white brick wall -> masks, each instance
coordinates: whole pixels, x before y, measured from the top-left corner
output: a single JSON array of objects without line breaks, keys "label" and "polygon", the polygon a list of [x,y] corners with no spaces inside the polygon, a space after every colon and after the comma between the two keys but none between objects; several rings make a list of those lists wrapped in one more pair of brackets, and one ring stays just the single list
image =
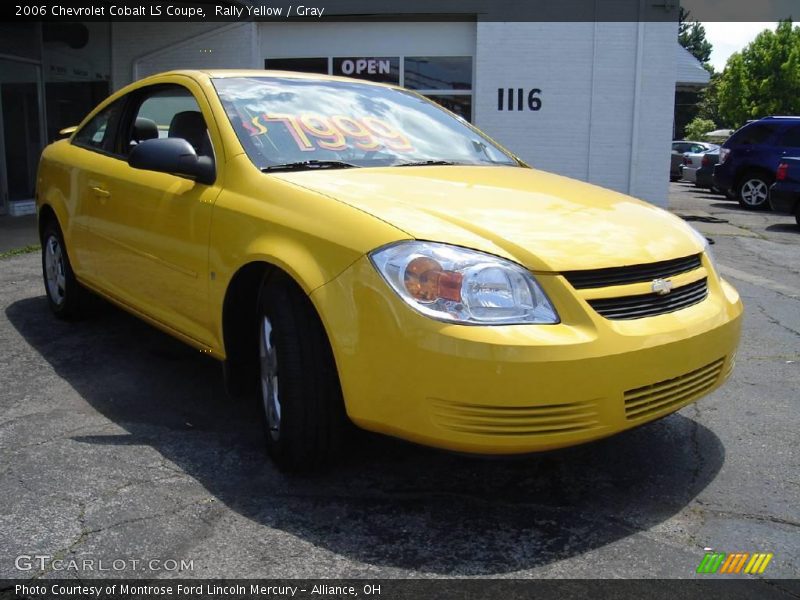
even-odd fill
[{"label": "white brick wall", "polygon": [[[479,22],[477,34],[475,123],[536,167],[585,180],[628,193],[660,205],[666,205],[668,186],[668,167],[674,92],[676,25],[667,23],[509,23]],[[538,112],[498,110],[497,88],[520,88],[541,88],[542,107]],[[636,102],[637,44],[642,39],[640,63],[639,98]]]},{"label": "white brick wall", "polygon": [[259,68],[254,62],[256,37],[256,25],[252,23],[192,23],[147,22],[149,23],[113,23],[112,36],[112,88],[118,89],[136,79],[162,71],[186,68]]}]

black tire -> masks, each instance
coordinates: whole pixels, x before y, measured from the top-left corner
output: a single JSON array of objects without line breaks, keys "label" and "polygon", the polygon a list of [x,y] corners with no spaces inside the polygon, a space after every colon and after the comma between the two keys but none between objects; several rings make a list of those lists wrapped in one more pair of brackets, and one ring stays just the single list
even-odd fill
[{"label": "black tire", "polygon": [[42,260],[43,281],[50,309],[56,317],[66,320],[73,320],[82,317],[87,293],[77,280],[72,269],[61,229],[55,219],[51,218],[44,223],[41,232]]},{"label": "black tire", "polygon": [[800,227],[800,204],[799,202],[795,212],[795,217],[798,227]]},{"label": "black tire", "polygon": [[[259,298],[258,336],[259,340],[259,386],[258,395],[268,454],[282,471],[306,471],[329,465],[338,458],[347,421],[338,374],[330,345],[322,324],[312,303],[299,286],[286,275],[280,272],[270,275],[263,285]],[[274,397],[278,403],[278,419],[270,408],[272,396],[270,372],[274,373]],[[264,358],[271,351],[263,345],[268,337],[274,361]]]},{"label": "black tire", "polygon": [[745,174],[739,182],[736,188],[736,197],[741,207],[747,210],[767,210],[769,207],[769,187],[773,182],[771,177],[759,172],[751,172]]}]

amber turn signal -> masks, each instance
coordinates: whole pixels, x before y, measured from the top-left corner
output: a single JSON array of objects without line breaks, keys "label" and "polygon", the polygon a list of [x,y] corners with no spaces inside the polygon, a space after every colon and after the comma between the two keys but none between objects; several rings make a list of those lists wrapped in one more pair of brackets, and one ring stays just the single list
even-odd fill
[{"label": "amber turn signal", "polygon": [[463,279],[462,274],[454,271],[447,271],[434,259],[427,257],[417,257],[409,262],[404,272],[404,284],[409,294],[419,302],[430,303],[440,299],[448,300],[457,302],[461,302],[461,287]]}]

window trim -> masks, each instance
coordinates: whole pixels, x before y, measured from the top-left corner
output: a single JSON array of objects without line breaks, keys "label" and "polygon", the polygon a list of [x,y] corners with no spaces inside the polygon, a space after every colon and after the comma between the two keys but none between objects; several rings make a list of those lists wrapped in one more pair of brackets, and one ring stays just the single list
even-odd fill
[{"label": "window trim", "polygon": [[[209,126],[197,96],[189,87],[180,83],[168,81],[147,85],[133,91],[127,95],[129,100],[119,120],[117,150],[121,158],[126,161],[131,149],[125,146],[126,142],[130,137],[136,116],[144,102],[160,89],[164,89],[177,87],[186,91],[194,100],[204,120],[211,149],[211,158],[216,169],[218,163],[216,150]],[[124,135],[120,135],[126,122],[127,124]]]}]

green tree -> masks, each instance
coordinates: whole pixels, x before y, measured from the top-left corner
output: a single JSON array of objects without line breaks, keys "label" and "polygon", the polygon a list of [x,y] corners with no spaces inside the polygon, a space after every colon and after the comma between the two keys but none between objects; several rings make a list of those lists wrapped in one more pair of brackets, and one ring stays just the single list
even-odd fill
[{"label": "green tree", "polygon": [[727,123],[720,113],[718,95],[721,73],[712,73],[709,84],[700,93],[697,116],[701,118],[710,120],[717,124],[718,127],[730,127],[730,123]]},{"label": "green tree", "polygon": [[[705,38],[705,29],[700,23],[691,20],[689,12],[681,7],[679,15],[678,42],[698,60],[706,70],[713,73],[713,68],[708,61],[712,50],[712,45]],[[702,98],[702,92],[697,89],[678,89],[675,94],[674,121],[674,133],[676,137],[684,137],[685,126],[697,116],[700,108],[699,102]]]},{"label": "green tree", "polygon": [[696,117],[685,127],[685,138],[689,140],[698,141],[706,141],[706,133],[713,131],[717,128],[713,120]]},{"label": "green tree", "polygon": [[706,33],[702,24],[696,21],[690,21],[690,13],[681,7],[679,14],[679,43],[693,55],[707,70],[714,71],[708,62],[713,48],[711,43],[706,38]]},{"label": "green tree", "polygon": [[779,23],[775,31],[765,30],[740,52],[732,55],[719,79],[715,92],[720,121],[737,128],[749,120],[772,114],[800,114],[800,27],[794,26],[790,19]]}]

